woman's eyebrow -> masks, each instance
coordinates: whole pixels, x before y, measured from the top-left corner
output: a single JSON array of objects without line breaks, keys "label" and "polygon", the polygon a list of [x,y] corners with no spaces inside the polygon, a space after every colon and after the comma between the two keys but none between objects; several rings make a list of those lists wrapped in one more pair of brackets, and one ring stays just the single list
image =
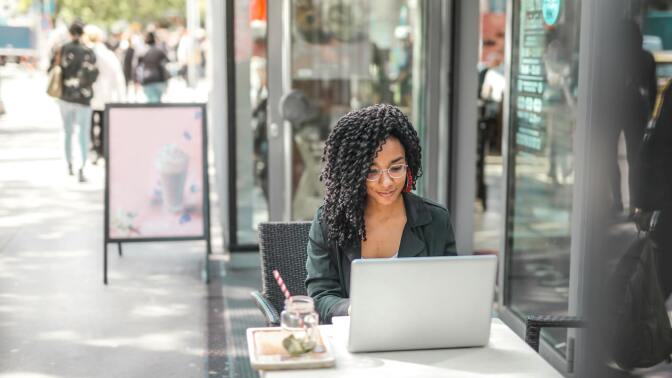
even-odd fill
[{"label": "woman's eyebrow", "polygon": [[[389,163],[388,165],[392,165],[394,164],[402,161],[406,159],[405,158],[404,156],[399,156],[401,157],[396,158]],[[372,163],[372,167],[375,166],[377,166],[377,163],[373,162],[375,163]]]}]

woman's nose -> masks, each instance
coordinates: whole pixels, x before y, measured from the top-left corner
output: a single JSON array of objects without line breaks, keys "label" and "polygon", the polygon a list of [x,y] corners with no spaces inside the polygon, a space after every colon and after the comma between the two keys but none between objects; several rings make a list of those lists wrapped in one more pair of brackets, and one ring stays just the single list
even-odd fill
[{"label": "woman's nose", "polygon": [[393,180],[389,174],[389,173],[390,172],[386,171],[382,173],[382,180],[381,184],[384,186],[389,186],[393,184]]}]

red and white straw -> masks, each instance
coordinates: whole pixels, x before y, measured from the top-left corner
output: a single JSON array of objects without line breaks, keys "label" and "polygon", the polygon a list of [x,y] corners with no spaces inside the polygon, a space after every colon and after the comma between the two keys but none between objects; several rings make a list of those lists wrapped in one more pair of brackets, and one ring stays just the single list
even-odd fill
[{"label": "red and white straw", "polygon": [[290,299],[291,295],[286,286],[278,270],[273,270],[273,275],[279,287],[286,299]]}]

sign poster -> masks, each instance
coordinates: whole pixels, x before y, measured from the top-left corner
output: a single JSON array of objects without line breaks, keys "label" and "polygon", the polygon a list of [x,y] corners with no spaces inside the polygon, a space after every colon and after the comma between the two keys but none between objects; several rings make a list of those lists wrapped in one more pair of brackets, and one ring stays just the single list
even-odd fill
[{"label": "sign poster", "polygon": [[134,241],[164,239],[192,239],[205,238],[208,225],[207,175],[206,162],[205,107],[201,104],[178,104],[148,105],[126,104],[108,106],[106,110],[107,171],[106,182],[106,229],[108,241]]},{"label": "sign poster", "polygon": [[546,81],[543,60],[545,49],[545,37],[544,22],[542,14],[542,8],[539,0],[521,0],[520,13],[518,28],[518,66],[514,73],[513,82],[515,86],[513,90],[514,94],[515,120],[516,126],[515,143],[521,150],[533,153],[539,153],[543,151],[546,138],[545,124],[543,114],[544,102],[543,97]]}]

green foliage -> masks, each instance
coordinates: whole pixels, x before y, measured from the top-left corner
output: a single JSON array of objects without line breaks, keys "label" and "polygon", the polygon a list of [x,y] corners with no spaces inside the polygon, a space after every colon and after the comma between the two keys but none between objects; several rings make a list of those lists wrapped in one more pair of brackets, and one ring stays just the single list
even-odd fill
[{"label": "green foliage", "polygon": [[24,13],[28,11],[32,5],[32,0],[20,0],[18,4],[17,9],[19,13]]},{"label": "green foliage", "polygon": [[[116,21],[121,20],[129,22],[138,22],[142,23],[157,22],[163,19],[176,17],[184,18],[186,6],[186,0],[61,0],[57,1],[56,17],[62,19],[68,23],[78,18],[87,23],[93,23],[103,26],[108,26]],[[28,3],[32,0],[22,0]]]}]

